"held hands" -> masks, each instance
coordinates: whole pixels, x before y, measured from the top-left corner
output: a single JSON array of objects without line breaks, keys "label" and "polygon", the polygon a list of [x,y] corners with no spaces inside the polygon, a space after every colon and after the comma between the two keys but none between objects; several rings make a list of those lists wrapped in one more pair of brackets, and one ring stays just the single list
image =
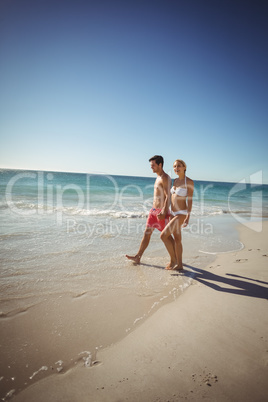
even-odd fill
[{"label": "held hands", "polygon": [[160,221],[161,220],[165,219],[166,214],[161,211],[158,215],[157,213],[157,217]]}]

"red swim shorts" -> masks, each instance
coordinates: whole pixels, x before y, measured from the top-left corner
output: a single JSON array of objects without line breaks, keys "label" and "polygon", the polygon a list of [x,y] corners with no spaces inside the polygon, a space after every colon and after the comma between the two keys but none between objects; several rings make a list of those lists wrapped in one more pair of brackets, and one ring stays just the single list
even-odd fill
[{"label": "red swim shorts", "polygon": [[170,215],[168,213],[165,218],[165,219],[160,220],[157,216],[161,211],[161,209],[157,209],[153,208],[149,211],[149,213],[146,225],[148,227],[155,228],[161,231],[163,230],[169,221],[169,219]]}]

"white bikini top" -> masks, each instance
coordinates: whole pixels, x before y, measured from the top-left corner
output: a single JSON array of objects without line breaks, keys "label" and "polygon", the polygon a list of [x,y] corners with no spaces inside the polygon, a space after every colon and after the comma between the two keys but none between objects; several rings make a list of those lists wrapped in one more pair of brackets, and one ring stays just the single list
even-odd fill
[{"label": "white bikini top", "polygon": [[186,175],[185,177],[185,188],[179,187],[177,188],[173,186],[171,189],[171,194],[175,194],[179,196],[186,197],[187,195],[187,190],[186,179]]}]

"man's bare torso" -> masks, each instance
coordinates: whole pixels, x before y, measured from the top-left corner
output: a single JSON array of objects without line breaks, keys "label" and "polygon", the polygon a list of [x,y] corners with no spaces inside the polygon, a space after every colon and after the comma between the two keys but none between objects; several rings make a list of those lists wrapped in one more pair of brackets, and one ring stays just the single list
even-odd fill
[{"label": "man's bare torso", "polygon": [[164,207],[165,197],[163,183],[163,178],[165,178],[169,176],[165,173],[161,174],[163,175],[157,177],[155,181],[154,188],[154,193],[153,208],[156,208],[161,209]]}]

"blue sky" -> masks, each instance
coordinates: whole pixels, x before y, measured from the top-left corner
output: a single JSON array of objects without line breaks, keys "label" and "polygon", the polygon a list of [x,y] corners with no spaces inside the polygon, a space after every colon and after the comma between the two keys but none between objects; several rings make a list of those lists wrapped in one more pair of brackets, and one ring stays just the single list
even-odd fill
[{"label": "blue sky", "polygon": [[263,182],[268,184],[268,55],[267,51],[268,37],[268,5],[266,1],[208,0],[95,1],[69,0],[0,0],[0,62],[0,166],[4,168],[31,169],[147,176],[152,176],[148,160],[155,153],[165,157],[165,171],[172,172],[173,161],[179,157],[187,162],[189,178],[199,180],[232,181],[247,180],[257,171],[263,171]]}]

